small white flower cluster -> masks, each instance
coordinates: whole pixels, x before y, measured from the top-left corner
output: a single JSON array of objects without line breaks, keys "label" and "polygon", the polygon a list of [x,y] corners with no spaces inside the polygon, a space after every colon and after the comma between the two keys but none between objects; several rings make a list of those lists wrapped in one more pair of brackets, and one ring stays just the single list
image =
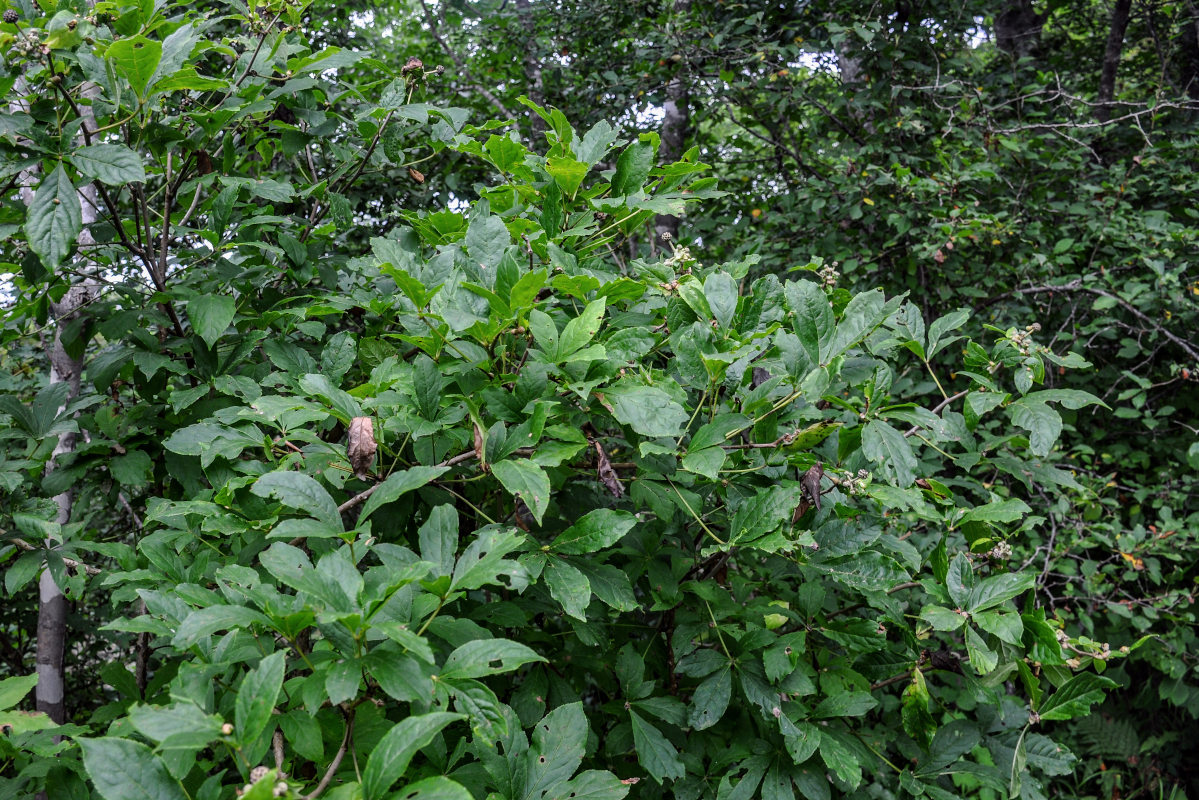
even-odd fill
[{"label": "small white flower cluster", "polygon": [[40,54],[42,48],[40,31],[34,30],[28,30],[17,37],[13,45],[13,51],[18,55],[25,58]]},{"label": "small white flower cluster", "polygon": [[[264,766],[259,766],[252,769],[250,773],[250,782],[237,791],[237,795],[240,796],[250,790],[252,786],[267,777],[271,770]],[[279,773],[279,779],[275,784],[272,791],[272,796],[276,798],[283,798],[288,796],[290,789],[289,785],[282,779],[286,777],[283,773]]]},{"label": "small white flower cluster", "polygon": [[697,268],[701,266],[693,257],[689,247],[685,246],[678,246],[670,257],[664,261],[664,265],[673,268],[692,266]]},{"label": "small white flower cluster", "polygon": [[1012,547],[1007,541],[1001,541],[994,546],[986,555],[993,560],[1002,561],[1007,560],[1012,555]]},{"label": "small white flower cluster", "polygon": [[835,288],[839,280],[840,274],[836,268],[836,262],[832,264],[825,265],[818,270],[816,274],[821,280],[822,287],[826,289],[831,289]]},{"label": "small white flower cluster", "polygon": [[1042,329],[1039,323],[1034,323],[1026,327],[1024,331],[1019,331],[1014,333],[1009,337],[1011,342],[1021,354],[1026,356],[1030,355],[1033,347],[1032,334]]},{"label": "small white flower cluster", "polygon": [[854,496],[864,491],[870,482],[871,476],[870,471],[861,468],[856,475],[852,475],[841,479],[840,484],[848,495]]}]

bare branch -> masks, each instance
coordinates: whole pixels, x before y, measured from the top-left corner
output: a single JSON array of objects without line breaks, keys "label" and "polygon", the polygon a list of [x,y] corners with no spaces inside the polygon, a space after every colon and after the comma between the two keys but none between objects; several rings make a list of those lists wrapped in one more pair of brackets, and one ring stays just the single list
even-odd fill
[{"label": "bare branch", "polygon": [[419,0],[427,24],[434,39],[454,63],[463,79],[508,118],[512,120],[516,116],[493,94],[474,79],[463,61],[454,51],[439,32],[439,26],[437,21],[425,0]]}]

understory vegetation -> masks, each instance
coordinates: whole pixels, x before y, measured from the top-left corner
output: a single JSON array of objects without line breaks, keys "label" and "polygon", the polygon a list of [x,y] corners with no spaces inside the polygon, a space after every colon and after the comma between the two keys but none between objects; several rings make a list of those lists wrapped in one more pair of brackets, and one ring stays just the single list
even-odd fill
[{"label": "understory vegetation", "polygon": [[0,29],[0,441],[0,797],[124,800],[433,800],[965,798],[1182,798],[1199,796],[1195,603],[1199,524],[1199,177],[1199,11],[1172,0],[741,3],[691,0],[427,0],[362,3],[7,0]]}]

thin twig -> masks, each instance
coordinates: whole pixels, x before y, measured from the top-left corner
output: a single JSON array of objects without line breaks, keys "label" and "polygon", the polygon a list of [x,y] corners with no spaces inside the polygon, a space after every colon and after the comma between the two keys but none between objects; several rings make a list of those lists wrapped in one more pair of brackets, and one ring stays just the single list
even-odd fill
[{"label": "thin twig", "polygon": [[321,780],[311,793],[306,796],[304,800],[316,800],[327,787],[332,779],[345,755],[352,737],[354,722],[354,717],[352,713],[346,716],[346,730],[341,744],[335,756]]},{"label": "thin twig", "polygon": [[516,117],[496,96],[475,80],[462,60],[454,51],[440,34],[438,24],[428,5],[426,0],[420,0],[421,7],[433,38],[455,64],[464,80],[509,119]]},{"label": "thin twig", "polygon": [[[931,411],[934,415],[938,414],[952,403],[968,394],[970,390],[966,389],[946,398],[939,403]],[[909,438],[915,435],[923,426],[916,425],[909,429],[904,435],[905,438]]]},{"label": "thin twig", "polygon": [[[99,575],[103,571],[98,568],[88,565],[71,558],[63,557],[62,561],[67,567],[75,569],[83,569],[89,575]],[[28,552],[35,552],[43,550],[44,548],[35,546],[20,538],[16,538],[8,540],[17,547]]]}]

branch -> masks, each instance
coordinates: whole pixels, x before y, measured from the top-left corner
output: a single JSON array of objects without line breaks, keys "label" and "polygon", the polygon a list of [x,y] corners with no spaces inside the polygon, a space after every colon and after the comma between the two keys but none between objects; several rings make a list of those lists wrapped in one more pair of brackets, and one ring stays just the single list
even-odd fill
[{"label": "branch", "polygon": [[512,114],[496,96],[475,80],[462,60],[452,49],[440,34],[437,22],[428,6],[426,0],[420,0],[421,7],[433,38],[453,62],[466,82],[499,110],[507,118],[514,119],[516,115]]},{"label": "branch", "polygon": [[346,730],[341,744],[326,772],[314,790],[303,799],[305,800],[316,800],[327,787],[347,752],[349,744],[351,740],[355,717],[351,714],[346,717]]},{"label": "branch", "polygon": [[[363,502],[384,485],[383,480],[350,498],[338,507],[339,513],[343,513]],[[437,467],[451,467],[478,457],[476,452],[472,449],[433,465]],[[529,455],[533,452],[533,448],[521,448],[512,453],[516,455]]]},{"label": "branch", "polygon": [[[939,413],[952,403],[968,394],[970,390],[966,389],[946,398],[931,410],[934,415]],[[905,439],[914,436],[923,426],[916,425],[909,429],[904,435]]]},{"label": "branch", "polygon": [[1134,316],[1160,333],[1187,353],[1190,358],[1199,361],[1199,350],[1190,342],[1172,333],[1129,303],[1118,296],[1103,290],[1082,285],[1078,279],[1069,283],[1060,285],[1040,286],[1017,289],[1000,296],[993,301],[989,300],[985,305],[989,305],[1005,296],[1013,294],[1029,294],[1063,292],[1083,292],[1111,299]]},{"label": "branch", "polygon": [[[87,575],[98,575],[102,573],[100,569],[83,563],[71,558],[63,557],[62,560],[65,566],[75,569],[83,569]],[[28,552],[35,552],[45,549],[33,545],[20,538],[16,538],[8,540],[18,548]]]}]

